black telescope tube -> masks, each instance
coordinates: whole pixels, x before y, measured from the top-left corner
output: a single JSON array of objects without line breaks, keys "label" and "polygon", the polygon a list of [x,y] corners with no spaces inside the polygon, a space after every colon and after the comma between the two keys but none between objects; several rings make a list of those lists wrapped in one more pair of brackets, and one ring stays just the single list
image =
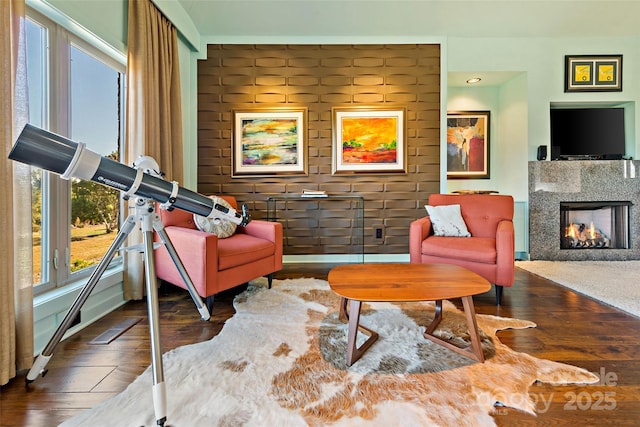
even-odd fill
[{"label": "black telescope tube", "polygon": [[26,124],[8,156],[9,159],[51,171],[61,175],[65,172],[73,157],[78,144],[61,136],[45,131],[29,124]]},{"label": "black telescope tube", "polygon": [[[108,158],[103,157],[97,170],[95,175],[91,178],[92,181],[118,189],[124,192],[128,191],[134,183],[137,170]],[[184,188],[179,187],[175,200],[171,206],[182,209],[195,214],[206,216],[210,214],[213,207],[212,199]],[[152,199],[160,203],[167,202],[172,193],[173,185],[171,182],[145,173],[139,186],[134,195]]]},{"label": "black telescope tube", "polygon": [[[31,125],[27,124],[20,134],[9,155],[9,159],[47,170],[61,175],[65,173],[72,161],[79,144],[66,138]],[[137,173],[136,169],[102,156],[95,174],[91,177],[91,181],[126,192],[133,186]],[[199,215],[208,216],[214,208],[213,201],[207,197],[179,186],[172,206]],[[160,203],[166,203],[172,195],[173,183],[151,175],[144,173],[140,184],[134,194],[141,197],[152,199]],[[246,225],[247,219],[236,213],[236,217],[244,219],[241,225]]]}]

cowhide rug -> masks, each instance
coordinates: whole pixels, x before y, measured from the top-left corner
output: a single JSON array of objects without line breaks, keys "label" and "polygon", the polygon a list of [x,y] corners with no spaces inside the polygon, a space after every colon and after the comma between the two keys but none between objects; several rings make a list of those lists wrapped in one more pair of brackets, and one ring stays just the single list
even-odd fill
[{"label": "cowhide rug", "polygon": [[[494,426],[494,405],[500,404],[534,414],[535,406],[528,394],[529,386],[536,381],[558,384],[598,382],[598,376],[582,369],[512,351],[495,337],[498,330],[535,327],[531,322],[478,314],[486,362],[481,365],[423,338],[424,327],[435,314],[432,302],[395,304],[385,303],[365,304],[360,322],[381,334],[379,340],[349,369],[345,364],[347,326],[337,319],[339,299],[330,289],[326,281],[314,279],[277,280],[270,291],[263,282],[255,283],[235,299],[236,314],[228,320],[220,334],[209,341],[178,348],[163,355],[167,400],[167,426],[182,427],[218,426],[451,426]],[[65,422],[62,426],[154,426],[155,419],[151,387],[151,372],[149,368],[124,391],[90,410]],[[446,301],[444,319],[439,328],[443,337],[460,342],[468,341],[464,315]]]}]

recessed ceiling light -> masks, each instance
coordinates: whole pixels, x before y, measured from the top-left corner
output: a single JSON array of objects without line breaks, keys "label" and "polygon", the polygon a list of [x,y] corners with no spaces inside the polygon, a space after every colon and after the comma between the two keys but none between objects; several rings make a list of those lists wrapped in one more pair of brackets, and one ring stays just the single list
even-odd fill
[{"label": "recessed ceiling light", "polygon": [[469,84],[472,84],[477,83],[481,81],[481,78],[477,77],[475,77],[467,80],[465,81]]}]

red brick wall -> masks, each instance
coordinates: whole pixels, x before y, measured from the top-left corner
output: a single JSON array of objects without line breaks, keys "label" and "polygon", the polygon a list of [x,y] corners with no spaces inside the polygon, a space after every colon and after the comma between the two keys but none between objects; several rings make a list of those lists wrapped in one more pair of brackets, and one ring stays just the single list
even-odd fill
[{"label": "red brick wall", "polygon": [[[439,192],[440,73],[440,45],[413,45],[208,45],[208,58],[198,62],[198,192],[205,194],[231,194],[249,207],[254,218],[266,218],[266,198],[271,195],[298,194],[303,188],[322,189],[331,194],[362,195],[365,200],[365,252],[371,254],[408,254],[408,226],[411,221],[425,214],[424,206],[429,194]],[[308,108],[308,176],[250,177],[232,178],[232,109],[271,106],[302,106]],[[401,106],[406,108],[406,174],[377,174],[332,175],[332,106]],[[349,202],[320,203],[311,201],[293,206],[279,216],[285,227],[285,254],[352,253],[353,249],[342,246],[348,239],[351,214]],[[377,225],[384,228],[383,239],[376,239],[374,229]]]}]

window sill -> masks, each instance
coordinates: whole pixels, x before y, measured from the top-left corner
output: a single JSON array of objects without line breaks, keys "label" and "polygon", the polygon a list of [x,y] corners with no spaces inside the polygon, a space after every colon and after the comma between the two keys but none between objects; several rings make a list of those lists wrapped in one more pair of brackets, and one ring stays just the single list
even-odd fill
[{"label": "window sill", "polygon": [[[46,291],[41,294],[34,296],[34,310],[54,301],[63,298],[67,298],[72,295],[75,297],[87,283],[89,278],[87,277],[81,280],[75,281],[61,287]],[[113,267],[107,268],[95,287],[91,293],[95,293],[105,289],[123,281],[123,269],[121,263]]]}]

